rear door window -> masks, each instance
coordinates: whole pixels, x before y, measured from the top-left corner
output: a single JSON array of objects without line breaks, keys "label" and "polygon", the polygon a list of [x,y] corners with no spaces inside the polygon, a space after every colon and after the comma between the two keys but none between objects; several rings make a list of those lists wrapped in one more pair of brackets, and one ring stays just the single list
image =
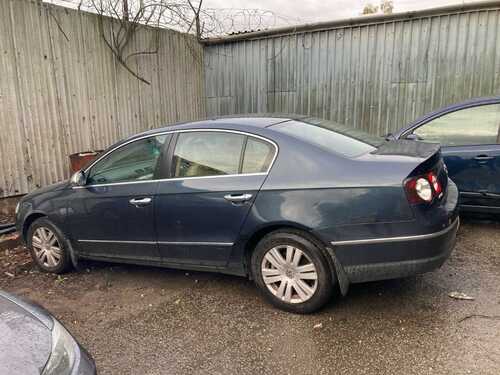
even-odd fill
[{"label": "rear door window", "polygon": [[250,136],[243,134],[219,131],[197,131],[193,132],[180,132],[173,152],[172,167],[172,178],[180,178],[214,176],[262,173],[266,173],[270,167],[276,153],[276,148],[272,143]]},{"label": "rear door window", "polygon": [[188,132],[180,133],[175,148],[173,158],[173,178],[226,175],[231,175],[239,173],[240,160],[244,142],[246,136],[238,134],[221,132]]},{"label": "rear door window", "polygon": [[249,137],[246,144],[245,149],[241,173],[262,173],[267,171],[274,157],[275,151],[274,146],[268,142],[264,141],[251,137]]}]

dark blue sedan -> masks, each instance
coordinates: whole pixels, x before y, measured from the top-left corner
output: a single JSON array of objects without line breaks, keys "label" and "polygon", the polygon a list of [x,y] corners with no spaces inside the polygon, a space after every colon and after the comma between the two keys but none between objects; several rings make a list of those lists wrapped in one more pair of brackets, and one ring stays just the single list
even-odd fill
[{"label": "dark blue sedan", "polygon": [[450,176],[457,185],[460,192],[460,208],[464,211],[491,213],[496,214],[500,213],[500,97],[494,98],[480,98],[449,106],[431,113],[420,118],[404,129],[395,134],[393,138],[419,140],[427,142],[436,142],[442,144],[442,154]]},{"label": "dark blue sedan", "polygon": [[75,174],[71,180],[38,190],[22,199],[17,209],[17,226],[38,265],[44,270],[57,273],[66,271],[81,259],[91,259],[199,270],[207,270],[251,277],[274,305],[289,311],[303,313],[315,311],[326,303],[337,286],[344,295],[351,283],[402,277],[434,270],[446,260],[454,246],[458,222],[457,210],[458,190],[447,174],[438,145],[404,140],[387,142],[331,122],[309,118],[238,117],[210,120],[177,125],[140,134],[113,145],[85,169]]}]

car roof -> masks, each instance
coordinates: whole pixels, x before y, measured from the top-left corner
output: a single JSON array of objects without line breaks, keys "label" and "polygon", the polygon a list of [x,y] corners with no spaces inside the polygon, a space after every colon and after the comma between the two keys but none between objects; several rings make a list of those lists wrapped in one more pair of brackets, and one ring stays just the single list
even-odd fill
[{"label": "car roof", "polygon": [[[329,120],[321,119],[305,115],[288,114],[284,115],[276,114],[252,114],[250,115],[222,116],[204,120],[180,123],[150,130],[142,133],[136,134],[113,145],[109,148],[114,148],[131,141],[137,139],[164,133],[171,132],[193,130],[221,130],[241,132],[252,134],[274,141],[283,137],[288,138],[289,136],[276,131],[272,128],[274,125],[297,121],[312,125],[317,125],[330,122]],[[329,129],[350,138],[373,145],[375,145],[364,138],[356,136],[357,128],[345,133],[337,129]],[[312,144],[303,139],[298,139],[301,143]],[[340,124],[334,123],[340,127],[345,126]]]},{"label": "car roof", "polygon": [[241,128],[242,126],[259,129],[266,128],[281,123],[293,120],[299,120],[308,117],[304,115],[257,114],[253,114],[251,115],[220,116],[198,121],[184,122],[158,128],[152,129],[148,131],[137,134],[129,138],[130,139],[147,135],[151,135],[164,132],[191,129],[201,129],[205,128],[216,129],[218,128],[223,129]]}]

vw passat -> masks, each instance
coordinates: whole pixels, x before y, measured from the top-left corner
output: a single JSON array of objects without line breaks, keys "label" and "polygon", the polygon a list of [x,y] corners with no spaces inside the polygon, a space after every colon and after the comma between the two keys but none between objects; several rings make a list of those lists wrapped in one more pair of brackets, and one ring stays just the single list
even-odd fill
[{"label": "vw passat", "polygon": [[90,259],[213,271],[251,277],[269,300],[281,309],[302,313],[312,312],[325,304],[337,286],[344,295],[350,283],[403,277],[429,271],[441,266],[453,249],[458,225],[457,206],[458,190],[447,174],[438,145],[404,140],[388,142],[331,122],[309,118],[239,117],[210,120],[176,125],[139,134],[113,145],[85,169],[75,174],[70,180],[35,191],[22,199],[17,212],[17,225],[36,262],[43,270],[58,273],[66,271],[81,259]]}]

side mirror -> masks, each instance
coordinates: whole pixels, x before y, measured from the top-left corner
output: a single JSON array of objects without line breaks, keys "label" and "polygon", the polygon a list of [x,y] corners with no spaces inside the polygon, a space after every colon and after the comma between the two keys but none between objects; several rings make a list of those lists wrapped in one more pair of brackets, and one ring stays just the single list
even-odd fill
[{"label": "side mirror", "polygon": [[389,133],[384,136],[382,137],[387,141],[391,141],[395,140],[395,138],[393,134],[391,133]]},{"label": "side mirror", "polygon": [[86,179],[87,181],[85,174],[83,170],[79,170],[81,171],[78,171],[74,174],[73,175],[70,180],[73,185],[76,186],[84,186],[86,183]]},{"label": "side mirror", "polygon": [[410,133],[405,136],[405,139],[410,140],[416,141],[423,140],[418,135],[414,133]]}]

